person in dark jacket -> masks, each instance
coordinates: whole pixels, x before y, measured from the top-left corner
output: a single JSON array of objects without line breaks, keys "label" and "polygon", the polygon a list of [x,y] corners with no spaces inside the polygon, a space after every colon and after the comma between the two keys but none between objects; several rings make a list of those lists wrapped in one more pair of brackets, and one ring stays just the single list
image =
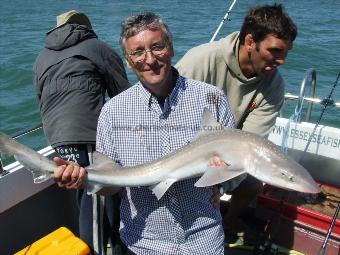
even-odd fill
[{"label": "person in dark jacket", "polygon": [[[44,132],[49,143],[63,159],[75,162],[82,166],[87,166],[91,161],[91,152],[95,149],[97,121],[106,96],[112,97],[130,87],[122,60],[112,48],[100,40],[92,29],[90,21],[86,15],[72,10],[57,16],[57,26],[48,32],[46,38],[46,45],[37,58],[33,68],[33,82],[35,86],[42,118]],[[80,206],[79,227],[80,237],[93,249],[92,222],[92,199],[83,191],[80,195]],[[117,201],[111,197],[106,197],[107,208],[112,208]],[[112,226],[112,210],[104,219],[109,220]]]}]

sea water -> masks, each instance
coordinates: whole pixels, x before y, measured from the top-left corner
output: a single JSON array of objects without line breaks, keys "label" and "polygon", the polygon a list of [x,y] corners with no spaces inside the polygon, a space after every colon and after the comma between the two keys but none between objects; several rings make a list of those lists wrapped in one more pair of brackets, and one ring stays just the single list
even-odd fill
[{"label": "sea water", "polygon": [[[177,62],[190,48],[209,41],[233,1],[216,0],[212,1],[178,0],[151,1],[147,0],[139,1],[135,0],[113,1],[96,0],[91,1],[49,0],[2,0],[0,10],[0,61],[1,65],[0,74],[0,131],[12,134],[36,125],[41,121],[35,90],[32,84],[32,67],[35,59],[44,46],[45,33],[54,27],[56,22],[56,16],[66,11],[74,9],[87,14],[98,37],[109,44],[121,54],[119,43],[120,22],[127,16],[143,11],[153,11],[162,17],[168,24],[173,34],[175,55],[173,59],[173,64]],[[298,27],[298,36],[287,58],[286,64],[279,68],[287,84],[286,91],[298,95],[301,82],[307,69],[315,68],[317,72],[317,84],[316,97],[323,98],[328,95],[340,69],[340,0],[308,0],[290,1],[275,1],[283,4],[287,11]],[[223,37],[230,33],[239,29],[245,14],[250,7],[261,4],[271,4],[275,2],[273,1],[238,0],[229,15],[230,21],[225,22],[216,39]],[[41,148],[48,145],[41,130],[19,139],[34,149]],[[321,123],[332,126],[340,127],[340,110],[330,106],[326,111]],[[293,113],[296,102],[288,102],[284,107],[282,112],[283,116],[288,117]],[[319,118],[322,106],[314,106],[314,112],[311,118],[315,121]],[[340,102],[340,83],[332,96],[336,102]],[[127,69],[130,82],[135,83],[136,79],[131,71]]]}]

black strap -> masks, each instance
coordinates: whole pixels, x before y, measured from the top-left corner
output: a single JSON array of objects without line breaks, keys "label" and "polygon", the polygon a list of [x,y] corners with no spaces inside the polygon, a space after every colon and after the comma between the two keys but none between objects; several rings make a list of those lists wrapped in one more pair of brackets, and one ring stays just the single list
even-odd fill
[{"label": "black strap", "polygon": [[258,86],[247,107],[240,119],[237,125],[237,129],[242,129],[245,121],[248,116],[253,110],[254,109],[251,109],[252,104],[257,96],[260,90],[260,88],[262,88],[264,82],[262,80]]}]

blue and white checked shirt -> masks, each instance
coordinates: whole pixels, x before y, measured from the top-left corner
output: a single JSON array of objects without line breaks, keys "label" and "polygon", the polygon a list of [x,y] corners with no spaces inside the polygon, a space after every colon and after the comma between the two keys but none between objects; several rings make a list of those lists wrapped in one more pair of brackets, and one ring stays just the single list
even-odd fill
[{"label": "blue and white checked shirt", "polygon": [[[97,150],[107,155],[123,166],[133,166],[151,161],[163,156],[185,145],[191,141],[200,125],[204,108],[207,107],[218,121],[225,126],[234,127],[234,121],[225,96],[220,90],[211,85],[178,76],[175,88],[167,98],[162,109],[155,97],[139,83],[108,101],[103,108],[99,119],[97,133]],[[224,235],[220,211],[211,204],[212,191],[210,187],[198,188],[193,185],[198,179],[194,178],[174,183],[160,200],[146,187],[132,188],[126,188],[123,194],[121,206],[121,222],[120,231],[121,239],[133,253],[149,255],[174,254],[182,255],[189,254],[215,255],[224,253]]]}]

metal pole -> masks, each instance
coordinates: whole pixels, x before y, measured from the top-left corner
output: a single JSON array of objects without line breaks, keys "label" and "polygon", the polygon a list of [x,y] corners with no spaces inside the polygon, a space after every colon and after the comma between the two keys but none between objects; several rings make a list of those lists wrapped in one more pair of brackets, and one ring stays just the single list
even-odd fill
[{"label": "metal pole", "polygon": [[[311,73],[311,82],[310,95],[308,96],[313,97],[314,97],[316,84],[316,71],[314,70],[315,71]],[[306,115],[306,122],[309,122],[310,120],[311,115],[312,111],[313,104],[314,103],[310,102],[309,101],[307,110]]]},{"label": "metal pole", "polygon": [[[306,71],[306,72],[303,80],[301,84],[300,89],[299,100],[295,109],[295,112],[300,114],[298,120],[300,123],[300,115],[302,109],[304,98],[305,91],[306,85],[308,80],[312,80],[313,76],[315,78],[316,74],[315,76],[316,71],[312,68],[311,68]],[[314,72],[314,76],[313,74]]]},{"label": "metal pole", "polygon": [[228,15],[229,17],[229,14],[231,11],[233,7],[236,2],[236,0],[234,0],[230,6],[224,17],[220,23],[217,29],[214,34],[210,40],[210,42],[213,42],[215,39],[219,31],[223,25],[225,21],[225,20],[229,20]]}]

